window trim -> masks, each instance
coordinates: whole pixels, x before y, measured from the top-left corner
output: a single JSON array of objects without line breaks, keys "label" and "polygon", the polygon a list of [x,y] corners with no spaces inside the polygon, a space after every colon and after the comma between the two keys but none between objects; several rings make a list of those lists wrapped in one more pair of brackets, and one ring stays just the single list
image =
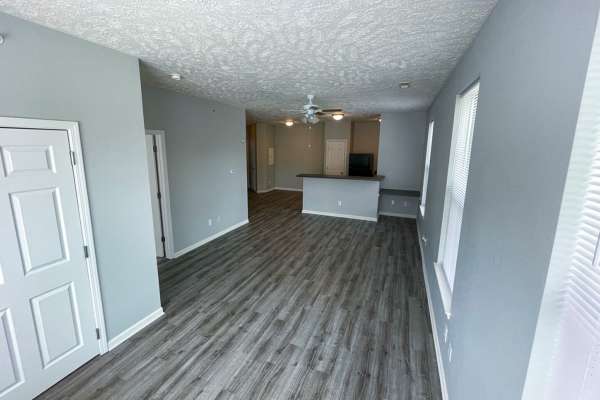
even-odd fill
[{"label": "window trim", "polygon": [[423,176],[423,182],[421,191],[420,212],[422,217],[425,218],[426,206],[427,188],[429,177],[429,173],[431,160],[432,146],[433,136],[433,132],[435,128],[435,120],[430,120],[428,124],[428,129],[426,149],[425,160],[425,164]]},{"label": "window trim", "polygon": [[[450,282],[443,264],[443,259],[447,242],[449,219],[449,214],[452,197],[452,183],[454,176],[454,166],[456,149],[458,136],[459,122],[461,118],[461,113],[462,101],[465,95],[475,88],[479,91],[480,83],[478,78],[456,96],[453,123],[450,154],[449,155],[447,176],[444,194],[444,204],[442,221],[438,249],[437,260],[434,264],[439,289],[444,309],[447,319],[451,319],[451,315],[453,292],[453,286]],[[460,236],[457,245],[457,254],[460,248]],[[475,126],[472,132],[474,137]]]}]

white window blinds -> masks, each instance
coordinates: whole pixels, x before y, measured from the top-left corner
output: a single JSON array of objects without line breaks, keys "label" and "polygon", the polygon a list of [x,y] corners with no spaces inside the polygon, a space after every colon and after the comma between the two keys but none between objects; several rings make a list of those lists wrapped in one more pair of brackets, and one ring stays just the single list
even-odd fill
[{"label": "white window blinds", "polygon": [[458,97],[455,112],[452,149],[449,165],[442,228],[442,238],[438,255],[438,261],[436,271],[447,315],[450,311],[451,296],[453,288],[462,222],[469,170],[472,143],[479,96],[479,83],[476,83]]},{"label": "white window blinds", "polygon": [[420,208],[422,217],[425,215],[426,203],[427,189],[429,173],[431,156],[433,135],[434,125],[434,121],[430,121],[428,129],[427,145],[426,150],[425,165],[423,179],[422,192]]},{"label": "white window blinds", "polygon": [[[550,389],[547,394],[547,398],[556,400],[566,398],[591,400],[600,398],[600,250],[599,246],[600,226],[600,147],[596,139],[595,146],[595,153],[589,169],[582,210],[578,221],[572,221],[576,227],[575,245],[570,262],[570,268],[559,300],[559,309],[561,313],[558,338],[554,360]],[[600,136],[600,130],[595,133]]]},{"label": "white window blinds", "polygon": [[475,119],[478,104],[479,88],[479,84],[476,84],[459,98],[460,106],[458,124],[456,134],[457,133],[452,172],[453,176],[451,183],[452,195],[460,208],[464,207],[471,152],[471,147],[473,135]]},{"label": "white window blinds", "polygon": [[522,400],[600,400],[600,247],[598,241],[600,233],[600,26],[598,24],[591,52],[568,169],[548,272],[546,279]]}]

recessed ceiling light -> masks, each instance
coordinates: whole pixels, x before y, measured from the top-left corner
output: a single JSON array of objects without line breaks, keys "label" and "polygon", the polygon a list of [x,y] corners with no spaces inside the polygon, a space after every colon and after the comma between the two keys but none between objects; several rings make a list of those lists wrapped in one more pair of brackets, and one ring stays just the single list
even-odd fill
[{"label": "recessed ceiling light", "polygon": [[411,83],[409,82],[401,82],[400,81],[399,86],[401,89],[406,89],[410,87],[411,85]]},{"label": "recessed ceiling light", "polygon": [[337,113],[332,115],[333,119],[337,121],[342,120],[344,118],[344,114],[342,113]]},{"label": "recessed ceiling light", "polygon": [[173,74],[170,74],[171,79],[178,81],[180,81],[182,78],[180,74],[176,73],[171,73]]},{"label": "recessed ceiling light", "polygon": [[289,127],[293,126],[294,124],[295,123],[291,120],[289,120],[285,122],[285,125]]}]

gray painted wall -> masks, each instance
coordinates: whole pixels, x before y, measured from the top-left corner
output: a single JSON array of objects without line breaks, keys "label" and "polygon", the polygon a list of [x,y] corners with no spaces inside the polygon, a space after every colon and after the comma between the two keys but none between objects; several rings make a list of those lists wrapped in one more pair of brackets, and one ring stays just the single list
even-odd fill
[{"label": "gray painted wall", "polygon": [[416,217],[420,202],[420,197],[405,196],[386,193],[380,195],[379,208],[379,212],[383,214],[388,214],[403,217]]},{"label": "gray painted wall", "polygon": [[[378,205],[378,199],[380,183],[376,181],[312,178],[304,178],[303,210],[309,210],[315,212],[320,212],[347,215],[366,218],[377,219]],[[341,205],[337,202],[341,200]]]},{"label": "gray painted wall", "polygon": [[426,117],[426,112],[397,112],[395,113],[383,113],[380,128],[378,174],[385,176],[382,187],[391,189],[416,190],[420,191],[422,183],[423,170],[425,160],[424,156],[427,136]]},{"label": "gray painted wall", "polygon": [[[557,0],[541,3],[535,0],[500,1],[470,49],[458,65],[431,108],[429,115],[435,122],[426,216],[419,224],[421,233],[428,238],[425,259],[451,400],[501,400],[521,398],[538,312],[547,271],[592,40],[600,3],[596,0],[578,0],[576,8],[571,0]],[[443,343],[445,318],[433,266],[438,249],[455,101],[455,96],[480,76],[479,110],[476,120],[452,308],[452,317],[448,324],[453,351],[452,363],[447,361],[448,345]]]},{"label": "gray painted wall", "polygon": [[0,27],[7,40],[0,48],[0,116],[79,121],[98,265],[108,336],[112,338],[160,307],[147,167],[138,59],[0,13]]},{"label": "gray painted wall", "polygon": [[[245,131],[245,113],[242,109],[199,98],[183,95],[167,90],[144,86],[143,93],[144,114],[147,129],[157,129],[165,131],[175,251],[179,251],[231,226],[247,219],[247,189]],[[208,219],[212,219],[212,226],[208,226]]]},{"label": "gray painted wall", "polygon": [[284,124],[275,126],[275,187],[284,188],[302,189],[302,179],[296,177],[297,174],[304,173],[323,173],[323,136],[324,128],[322,122],[308,129],[307,125],[299,124],[287,128]]},{"label": "gray painted wall", "polygon": [[274,188],[275,184],[275,165],[268,165],[268,152],[269,148],[274,148],[275,144],[275,127],[272,125],[264,123],[256,123],[256,137],[257,145],[256,149],[257,153],[257,189],[259,192]]}]

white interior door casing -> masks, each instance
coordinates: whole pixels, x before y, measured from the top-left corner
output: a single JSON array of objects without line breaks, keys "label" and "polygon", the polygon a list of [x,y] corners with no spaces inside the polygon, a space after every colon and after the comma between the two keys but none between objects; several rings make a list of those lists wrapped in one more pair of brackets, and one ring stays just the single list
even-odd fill
[{"label": "white interior door casing", "polygon": [[86,259],[69,139],[66,131],[51,130],[0,128],[0,267],[0,400],[32,398],[99,353],[91,280]]},{"label": "white interior door casing", "polygon": [[165,250],[163,240],[164,235],[160,205],[160,201],[158,194],[160,191],[160,186],[158,180],[156,153],[156,148],[153,135],[146,135],[146,143],[148,167],[149,178],[151,199],[151,204],[153,219],[154,233],[156,253],[159,257],[165,257]]},{"label": "white interior door casing", "polygon": [[340,139],[332,139],[326,141],[325,171],[325,175],[345,175],[347,166],[347,144],[346,140]]}]

